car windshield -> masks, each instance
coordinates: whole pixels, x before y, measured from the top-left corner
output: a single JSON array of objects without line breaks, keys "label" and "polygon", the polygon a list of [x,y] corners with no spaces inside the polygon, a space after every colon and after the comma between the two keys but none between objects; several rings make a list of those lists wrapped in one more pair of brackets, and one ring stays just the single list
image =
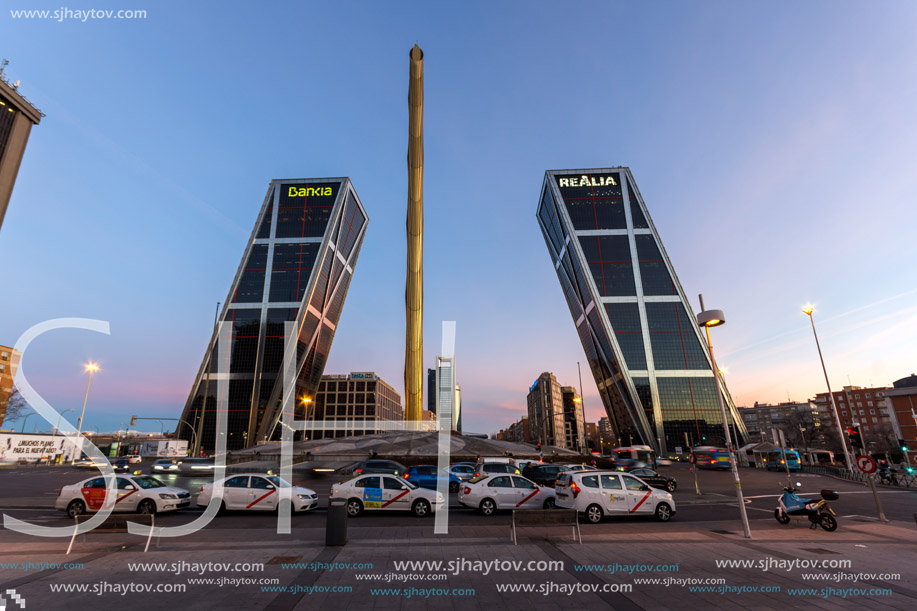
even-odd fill
[{"label": "car windshield", "polygon": [[291,484],[277,476],[270,475],[265,478],[270,481],[273,485],[279,488],[287,488],[291,487]]},{"label": "car windshield", "polygon": [[133,480],[141,489],[149,489],[161,487],[165,487],[167,486],[154,477],[150,476],[141,476],[137,477],[134,477]]}]

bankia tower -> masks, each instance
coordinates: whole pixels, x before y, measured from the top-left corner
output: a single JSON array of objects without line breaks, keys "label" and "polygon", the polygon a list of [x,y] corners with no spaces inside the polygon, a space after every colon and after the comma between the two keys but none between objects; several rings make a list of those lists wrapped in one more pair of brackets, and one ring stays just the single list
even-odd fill
[{"label": "bankia tower", "polygon": [[231,326],[230,361],[219,374],[217,333],[212,336],[181,417],[196,430],[196,435],[185,425],[176,432],[193,443],[198,436],[200,449],[207,451],[215,447],[218,376],[225,376],[229,382],[228,390],[227,449],[234,450],[279,438],[285,322],[294,321],[297,330],[296,371],[296,418],[309,417],[322,375],[369,219],[349,178],[272,180],[218,321]]},{"label": "bankia tower", "polygon": [[[683,445],[724,445],[723,427],[709,355],[704,338],[628,167],[546,171],[536,216],[610,421],[621,444],[647,444],[664,455]],[[742,440],[747,438],[744,424],[723,384],[729,424]]]}]

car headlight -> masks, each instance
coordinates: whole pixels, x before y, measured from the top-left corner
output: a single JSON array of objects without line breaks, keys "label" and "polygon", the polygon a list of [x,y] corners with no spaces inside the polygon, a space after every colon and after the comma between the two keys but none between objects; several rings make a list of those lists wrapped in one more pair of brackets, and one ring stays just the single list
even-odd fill
[{"label": "car headlight", "polygon": [[311,500],[315,499],[315,495],[309,494],[299,494],[298,497],[302,500]]},{"label": "car headlight", "polygon": [[160,492],[159,497],[164,500],[173,500],[178,498],[177,495],[169,493],[161,493]]},{"label": "car headlight", "polygon": [[667,493],[667,497],[670,501],[671,500],[673,499],[673,495],[671,493]]}]

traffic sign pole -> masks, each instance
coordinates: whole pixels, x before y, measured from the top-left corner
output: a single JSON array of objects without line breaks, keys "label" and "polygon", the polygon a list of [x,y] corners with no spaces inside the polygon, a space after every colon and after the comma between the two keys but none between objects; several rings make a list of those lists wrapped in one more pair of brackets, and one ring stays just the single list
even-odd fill
[{"label": "traffic sign pole", "polygon": [[866,455],[861,455],[856,458],[856,466],[864,473],[865,473],[871,489],[877,508],[879,519],[883,522],[889,522],[884,512],[875,484],[875,478],[876,464],[873,458]]}]

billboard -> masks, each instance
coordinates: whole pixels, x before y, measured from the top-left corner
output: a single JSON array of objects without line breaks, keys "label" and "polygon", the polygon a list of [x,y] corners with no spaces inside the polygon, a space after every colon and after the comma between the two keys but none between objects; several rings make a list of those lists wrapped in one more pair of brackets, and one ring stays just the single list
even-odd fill
[{"label": "billboard", "polygon": [[0,433],[0,463],[39,462],[53,462],[62,457],[62,460],[70,460],[75,447],[66,437],[59,435]]}]

